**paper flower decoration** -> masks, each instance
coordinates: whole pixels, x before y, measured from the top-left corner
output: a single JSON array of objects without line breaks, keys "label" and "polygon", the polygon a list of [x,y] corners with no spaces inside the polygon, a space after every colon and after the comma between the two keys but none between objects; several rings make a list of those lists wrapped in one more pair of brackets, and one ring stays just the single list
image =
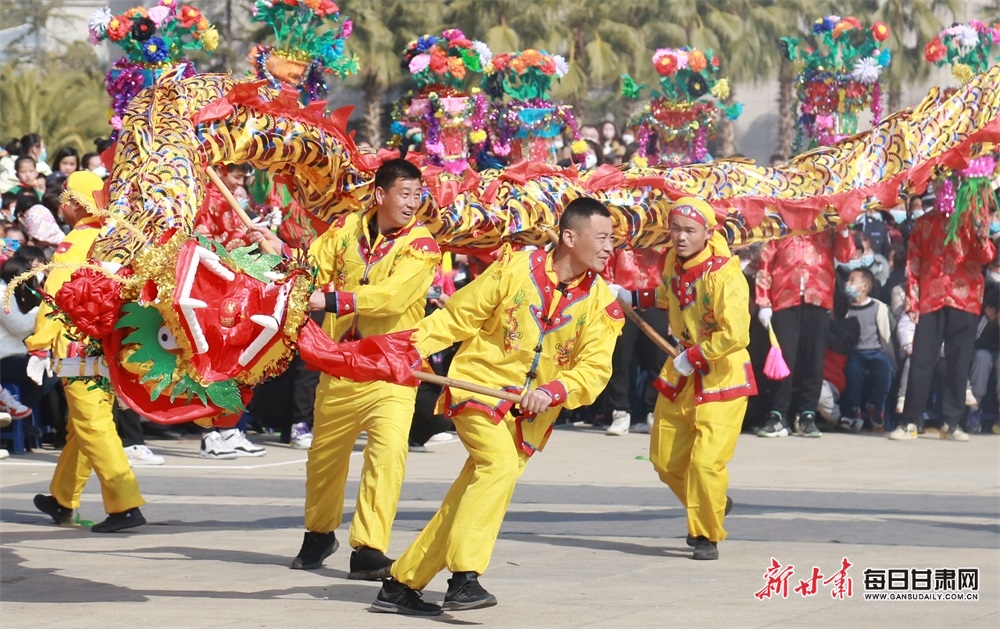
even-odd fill
[{"label": "paper flower decoration", "polygon": [[940,67],[947,63],[953,66],[953,73],[963,84],[969,81],[975,74],[983,72],[1000,58],[1000,23],[987,24],[981,21],[971,21],[963,24],[957,24],[945,29],[934,39],[925,46],[924,56],[927,61]]},{"label": "paper flower decoration", "polygon": [[799,67],[796,91],[799,111],[798,130],[794,149],[803,150],[819,144],[831,144],[857,131],[857,115],[866,107],[870,109],[876,122],[881,118],[881,74],[891,61],[891,53],[878,45],[889,38],[890,30],[884,23],[877,22],[867,30],[856,17],[831,15],[815,20],[811,41],[803,41],[792,37],[781,38],[781,49],[784,56]]},{"label": "paper flower decoration", "polygon": [[176,0],[161,0],[152,8],[135,7],[115,16],[107,7],[96,10],[88,20],[89,40],[95,46],[107,40],[118,45],[126,55],[117,61],[105,78],[106,88],[112,100],[112,112],[109,121],[114,129],[112,140],[117,137],[126,107],[141,90],[150,86],[163,71],[178,65],[185,66],[180,76],[185,78],[194,74],[193,64],[185,58],[190,51],[203,50],[210,53],[219,45],[218,31],[197,9],[189,5],[179,6]]},{"label": "paper flower decoration", "polygon": [[552,81],[561,79],[568,70],[568,65],[563,57],[534,49],[528,49],[520,52],[495,55],[485,69],[486,77],[482,87],[492,98],[499,99],[505,94],[514,100],[548,99]]},{"label": "paper flower decoration", "polygon": [[[218,44],[217,31],[215,38],[206,40],[203,34],[215,28],[196,8],[186,5],[179,8],[175,0],[161,0],[158,5],[148,10],[142,7],[136,7],[114,16],[107,7],[94,11],[88,22],[90,41],[95,45],[107,39],[121,47],[131,62],[141,64],[171,64],[183,61],[188,53],[195,50],[213,51]],[[158,41],[153,52],[145,44],[155,37]],[[185,14],[196,14],[197,19],[185,19]]]},{"label": "paper flower decoration", "polygon": [[446,29],[441,36],[431,35],[424,35],[409,44],[404,52],[403,59],[403,68],[409,71],[420,88],[436,88],[446,87],[456,89],[463,89],[469,74],[482,73],[492,58],[492,53],[485,43],[468,39],[460,29]]},{"label": "paper flower decoration", "polygon": [[[720,101],[728,100],[731,88],[727,79],[717,77],[720,71],[719,59],[711,49],[704,51],[689,47],[677,49],[664,48],[656,50],[652,57],[653,66],[660,77],[660,90],[651,90],[652,99],[641,114],[629,123],[638,127],[639,154],[648,157],[651,151],[651,141],[654,134],[658,140],[660,165],[677,165],[708,161],[707,141],[714,135],[718,121],[724,116],[729,119],[737,119],[742,112],[742,105],[738,103],[723,107],[711,100],[700,100],[709,94]],[[626,98],[639,99],[645,85],[637,85],[630,76],[622,75],[622,93]]]}]

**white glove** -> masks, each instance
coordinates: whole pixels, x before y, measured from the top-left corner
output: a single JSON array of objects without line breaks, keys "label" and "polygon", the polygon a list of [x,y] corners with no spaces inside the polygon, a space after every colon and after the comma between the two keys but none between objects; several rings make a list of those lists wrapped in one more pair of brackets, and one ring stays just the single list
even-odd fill
[{"label": "white glove", "polygon": [[770,324],[773,314],[772,308],[760,308],[758,314],[758,319],[762,325],[765,329],[769,328]]},{"label": "white glove", "polygon": [[43,358],[35,355],[31,355],[27,364],[26,371],[26,375],[39,386],[43,384],[43,379],[46,374],[51,377],[53,373],[51,370],[51,359],[47,356]]},{"label": "white glove", "polygon": [[634,307],[633,301],[632,292],[617,284],[609,283],[608,286],[617,298],[621,298],[627,304]]},{"label": "white glove", "polygon": [[690,376],[694,371],[694,367],[689,360],[685,351],[676,356],[673,361],[673,364],[676,371],[683,376]]}]

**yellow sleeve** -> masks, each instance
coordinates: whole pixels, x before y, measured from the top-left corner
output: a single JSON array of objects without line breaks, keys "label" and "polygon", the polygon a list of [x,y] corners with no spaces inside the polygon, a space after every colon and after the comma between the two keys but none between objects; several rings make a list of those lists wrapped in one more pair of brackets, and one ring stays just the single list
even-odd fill
[{"label": "yellow sleeve", "polygon": [[440,264],[441,254],[436,249],[433,253],[414,250],[408,242],[403,250],[400,254],[400,258],[387,278],[376,283],[358,287],[354,293],[355,312],[358,316],[377,318],[401,315],[408,310],[415,301],[426,299],[427,293],[433,281],[436,267]]},{"label": "yellow sleeve", "polygon": [[342,230],[336,228],[330,228],[315,240],[309,247],[308,256],[311,264],[317,270],[316,285],[323,286],[329,283],[333,279],[335,259],[335,244]]},{"label": "yellow sleeve", "polygon": [[[58,342],[68,330],[61,321],[46,316],[54,310],[44,300],[40,306],[36,316],[35,332],[24,341],[28,351],[46,350],[54,352],[59,351]],[[70,280],[76,267],[56,266],[49,272],[44,287],[45,293],[54,297],[61,287]],[[71,242],[72,246],[66,255],[57,255],[53,257],[53,262],[71,265],[75,263],[81,263],[85,261],[89,252],[89,242]],[[82,255],[71,255],[85,249]]]},{"label": "yellow sleeve", "polygon": [[[596,321],[587,327],[581,336],[578,357],[572,368],[559,374],[556,380],[540,387],[548,392],[556,403],[563,403],[565,407],[571,409],[592,404],[607,385],[612,373],[612,356],[617,340],[624,324],[624,318],[613,318],[603,308],[599,315],[600,322]],[[561,383],[565,398],[565,403],[558,399],[559,391],[556,383]]]},{"label": "yellow sleeve", "polygon": [[480,331],[502,301],[503,289],[506,284],[507,269],[510,261],[511,251],[507,246],[498,260],[489,266],[481,275],[464,287],[453,294],[447,301],[444,308],[433,313],[419,322],[412,340],[420,355],[425,358],[446,348],[457,342],[470,338]]},{"label": "yellow sleeve", "polygon": [[710,361],[746,348],[749,343],[750,312],[749,307],[749,286],[738,264],[738,258],[734,257],[723,268],[716,272],[712,278],[712,293],[709,297],[716,321],[717,327],[708,340],[703,342],[698,346],[704,358]]}]

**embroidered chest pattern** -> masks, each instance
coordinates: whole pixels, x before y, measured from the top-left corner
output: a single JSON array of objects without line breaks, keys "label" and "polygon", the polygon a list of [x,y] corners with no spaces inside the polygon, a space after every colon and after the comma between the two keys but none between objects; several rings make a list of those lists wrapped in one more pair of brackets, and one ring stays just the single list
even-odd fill
[{"label": "embroidered chest pattern", "polygon": [[558,344],[556,349],[555,362],[558,367],[565,368],[569,366],[572,360],[574,351],[587,320],[586,315],[581,315],[578,320],[575,329],[574,336],[566,340],[566,342]]},{"label": "embroidered chest pattern", "polygon": [[514,294],[512,305],[504,310],[503,332],[504,336],[503,339],[504,353],[508,354],[519,349],[519,342],[523,337],[523,332],[520,332],[517,314],[525,302],[525,294],[523,289]]}]

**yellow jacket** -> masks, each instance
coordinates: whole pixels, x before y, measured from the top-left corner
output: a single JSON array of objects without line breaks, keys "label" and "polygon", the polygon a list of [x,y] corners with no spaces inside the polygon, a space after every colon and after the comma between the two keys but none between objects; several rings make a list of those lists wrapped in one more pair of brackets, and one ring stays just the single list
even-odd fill
[{"label": "yellow jacket", "polygon": [[415,220],[402,229],[384,236],[377,232],[373,242],[369,227],[375,216],[373,209],[344,216],[329,230],[314,241],[309,250],[312,265],[318,269],[317,284],[335,295],[336,310],[325,317],[323,328],[335,341],[354,340],[369,336],[411,329],[424,317],[427,292],[433,280],[434,272],[441,259],[440,251],[429,231]]},{"label": "yellow jacket", "polygon": [[[611,374],[611,359],[616,339],[622,328],[624,314],[604,281],[591,271],[561,289],[552,268],[552,255],[543,251],[512,252],[509,246],[483,274],[451,297],[443,308],[420,322],[412,341],[423,358],[457,342],[463,342],[448,370],[451,377],[515,392],[539,388],[545,390],[554,400],[549,410],[534,418],[517,418],[522,448],[528,455],[543,448],[561,406],[573,408],[592,403],[607,384]],[[466,406],[484,410],[499,424],[513,405],[509,401],[447,388],[438,403],[438,411],[452,418]]]},{"label": "yellow jacket", "polygon": [[[672,248],[668,253],[664,265],[663,284],[655,291],[655,305],[669,309],[669,321],[673,334],[679,338],[695,371],[692,378],[681,376],[675,369],[672,360],[667,360],[654,387],[670,400],[674,400],[693,378],[696,404],[733,399],[756,394],[757,390],[748,352],[750,317],[748,284],[739,264],[739,258],[728,254],[728,249],[707,246],[702,252],[681,264]],[[652,291],[639,291],[638,307],[653,306]]]},{"label": "yellow jacket", "polygon": [[[70,280],[77,266],[87,262],[92,247],[101,232],[99,219],[90,217],[79,220],[72,230],[57,247],[51,261],[55,266],[48,274],[44,287],[45,293],[54,297],[61,287]],[[55,357],[64,358],[73,355],[80,356],[81,354],[70,351],[71,338],[66,335],[67,331],[66,326],[58,320],[47,316],[53,309],[45,301],[40,305],[36,318],[35,332],[24,341],[29,351],[47,350]]]}]

